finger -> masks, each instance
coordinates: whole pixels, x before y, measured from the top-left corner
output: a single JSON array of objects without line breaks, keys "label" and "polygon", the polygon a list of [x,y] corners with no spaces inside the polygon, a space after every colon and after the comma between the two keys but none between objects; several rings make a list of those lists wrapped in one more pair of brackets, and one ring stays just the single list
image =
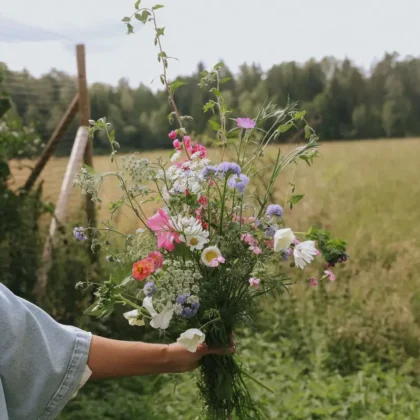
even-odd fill
[{"label": "finger", "polygon": [[235,353],[235,346],[231,346],[227,348],[216,348],[208,349],[207,354],[218,355],[230,355]]}]

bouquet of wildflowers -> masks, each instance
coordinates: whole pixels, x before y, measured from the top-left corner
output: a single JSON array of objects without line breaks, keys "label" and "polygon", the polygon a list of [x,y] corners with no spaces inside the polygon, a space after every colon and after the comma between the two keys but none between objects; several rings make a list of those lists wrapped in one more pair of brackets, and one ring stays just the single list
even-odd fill
[{"label": "bouquet of wildflowers", "polygon": [[[108,260],[116,266],[108,281],[97,286],[95,303],[86,312],[101,317],[107,317],[118,304],[128,308],[124,315],[130,325],[170,331],[173,326],[182,332],[177,340],[193,353],[200,346],[229,347],[234,330],[252,322],[261,297],[280,293],[293,283],[294,271],[308,269],[316,258],[325,260],[327,266],[322,277],[335,279],[330,267],[347,259],[345,242],[332,238],[329,232],[312,227],[304,233],[295,232],[286,222],[283,208],[277,203],[268,203],[280,173],[288,166],[303,161],[310,165],[317,154],[317,136],[304,120],[305,112],[296,110],[296,104],[290,103],[280,110],[272,103],[266,104],[254,118],[234,118],[222,95],[222,64],[202,73],[201,85],[213,94],[213,99],[204,105],[204,111],[213,111],[212,123],[216,136],[216,144],[221,147],[221,156],[217,161],[209,159],[206,147],[192,140],[188,132],[189,117],[180,115],[174,97],[174,91],[182,84],[177,81],[169,83],[166,75],[168,59],[161,45],[162,29],[157,26],[155,12],[160,6],[142,10],[137,0],[134,17],[145,23],[150,21],[156,29],[155,43],[159,48],[159,59],[163,65],[162,82],[167,90],[172,110],[168,120],[178,125],[169,134],[174,148],[168,160],[153,162],[136,154],[117,159],[116,154],[118,147],[111,124],[104,118],[91,122],[91,134],[102,129],[108,136],[112,150],[111,160],[116,164],[115,170],[100,174],[85,166],[77,176],[75,183],[96,202],[100,202],[99,190],[107,177],[117,178],[121,197],[108,205],[112,217],[101,227],[75,228],[74,236],[81,241],[91,236],[93,250],[104,249]],[[215,356],[211,355],[203,357],[198,384],[204,403],[205,417],[212,419],[226,419],[234,414],[239,418],[259,418],[260,412],[247,389],[246,381],[253,379],[239,361],[238,355]],[[278,150],[273,167],[264,167],[265,148],[282,133],[303,122],[307,142],[284,156]],[[140,226],[136,232],[119,232],[113,218],[124,208],[130,209]],[[265,186],[262,194],[256,183],[264,169],[267,173]],[[290,208],[301,199],[302,195],[293,195],[294,187],[292,183],[289,201]],[[145,209],[151,202],[157,210],[150,215]],[[308,274],[307,279],[314,286],[317,281],[313,274]],[[132,33],[131,16],[123,19]]]}]

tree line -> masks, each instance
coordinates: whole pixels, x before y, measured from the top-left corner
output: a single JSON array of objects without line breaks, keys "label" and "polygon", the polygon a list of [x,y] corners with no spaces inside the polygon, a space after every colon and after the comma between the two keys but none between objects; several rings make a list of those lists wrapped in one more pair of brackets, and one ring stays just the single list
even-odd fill
[{"label": "tree line", "polygon": [[[307,120],[315,125],[321,140],[344,140],[391,137],[420,136],[420,59],[411,57],[400,59],[397,54],[385,54],[383,59],[374,64],[368,73],[348,60],[339,60],[327,57],[319,61],[311,59],[304,63],[286,62],[274,66],[265,72],[257,64],[243,64],[235,76],[228,67],[224,67],[224,77],[229,78],[221,88],[229,106],[234,109],[236,116],[256,117],[260,106],[270,100],[282,107],[289,99],[299,101],[301,109],[307,110]],[[106,117],[116,130],[117,140],[124,149],[156,149],[170,146],[168,115],[171,112],[165,91],[154,92],[143,84],[135,88],[131,87],[126,79],[122,78],[116,86],[100,83],[93,83],[89,89],[92,118]],[[24,124],[34,126],[43,139],[47,138],[57,124],[76,91],[76,78],[55,69],[39,78],[34,77],[26,70],[17,72],[9,70],[5,64],[0,63],[0,70],[3,74],[3,89],[9,93],[13,104],[13,112],[23,119]],[[181,114],[194,117],[190,127],[192,132],[199,135],[211,134],[211,128],[208,122],[212,116],[211,112],[203,113],[203,106],[210,98],[211,94],[199,87],[200,75],[204,68],[201,62],[192,76],[180,78],[185,84],[176,91],[175,98]],[[73,136],[67,136],[60,144],[58,154],[70,153]],[[109,150],[105,136],[98,136],[94,144],[97,152]],[[281,140],[286,141],[297,136],[293,133]],[[72,132],[77,129],[77,121],[73,121]]]}]

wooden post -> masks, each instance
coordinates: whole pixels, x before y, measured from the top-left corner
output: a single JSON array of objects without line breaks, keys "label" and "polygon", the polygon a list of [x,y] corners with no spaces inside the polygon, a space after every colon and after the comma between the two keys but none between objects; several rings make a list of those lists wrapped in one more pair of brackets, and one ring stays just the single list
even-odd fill
[{"label": "wooden post", "polygon": [[71,123],[78,110],[79,98],[79,94],[77,93],[71,102],[62,118],[52,134],[46,146],[36,164],[35,167],[28,178],[23,187],[23,190],[28,191],[32,188],[45,166],[50,158],[53,154],[58,144],[60,139],[67,129]]},{"label": "wooden post", "polygon": [[[78,79],[79,101],[79,110],[80,126],[89,127],[90,111],[90,105],[88,91],[86,72],[85,47],[82,43],[76,46],[77,63]],[[96,226],[96,221],[95,206],[90,196],[87,196],[86,207],[87,218],[90,226]],[[84,163],[93,168],[93,152],[92,139],[89,137],[84,154]]]}]

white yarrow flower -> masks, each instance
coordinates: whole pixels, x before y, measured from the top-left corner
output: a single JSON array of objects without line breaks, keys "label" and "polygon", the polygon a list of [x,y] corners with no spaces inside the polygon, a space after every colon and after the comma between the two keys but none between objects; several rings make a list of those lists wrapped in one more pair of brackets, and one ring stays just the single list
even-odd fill
[{"label": "white yarrow flower", "polygon": [[314,257],[319,254],[315,247],[315,241],[306,241],[300,243],[296,245],[293,251],[296,266],[301,269],[302,269],[308,264],[313,261]]},{"label": "white yarrow flower", "polygon": [[139,311],[136,309],[133,310],[125,313],[123,315],[128,321],[130,326],[144,326],[145,324],[143,320],[144,319],[138,319],[139,315]]},{"label": "white yarrow flower", "polygon": [[295,237],[291,229],[289,228],[283,228],[285,229],[280,229],[275,232],[274,237],[274,252],[279,252],[286,249],[290,246],[293,241]]},{"label": "white yarrow flower", "polygon": [[168,328],[170,322],[173,316],[174,310],[174,306],[169,303],[168,302],[166,306],[161,313],[157,313],[153,306],[152,297],[146,297],[143,301],[143,307],[148,310],[152,318],[150,325],[152,328],[164,330]]},{"label": "white yarrow flower", "polygon": [[205,335],[201,330],[194,328],[190,329],[188,329],[188,330],[181,334],[177,341],[188,349],[188,351],[195,353],[197,350],[198,346],[204,342],[205,340]]}]

